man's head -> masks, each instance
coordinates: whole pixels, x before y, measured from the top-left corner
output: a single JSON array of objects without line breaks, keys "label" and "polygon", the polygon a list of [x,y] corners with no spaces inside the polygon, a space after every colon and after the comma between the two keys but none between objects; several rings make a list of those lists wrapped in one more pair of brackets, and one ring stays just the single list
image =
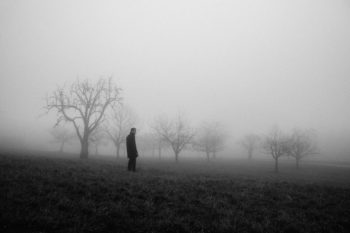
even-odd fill
[{"label": "man's head", "polygon": [[130,133],[130,134],[134,134],[135,136],[136,132],[136,128],[131,128]]}]

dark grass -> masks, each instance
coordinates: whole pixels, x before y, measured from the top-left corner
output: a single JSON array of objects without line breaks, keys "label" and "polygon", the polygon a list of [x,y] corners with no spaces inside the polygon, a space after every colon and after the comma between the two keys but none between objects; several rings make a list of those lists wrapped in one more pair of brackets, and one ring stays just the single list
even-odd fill
[{"label": "dark grass", "polygon": [[[288,170],[278,175],[274,174],[258,164],[242,163],[235,171],[227,172],[230,166],[226,165],[220,170],[219,164],[207,164],[202,166],[189,163],[180,167],[169,162],[155,163],[140,161],[138,172],[134,174],[125,171],[124,161],[118,164],[115,160],[95,159],[84,161],[77,159],[1,154],[0,159],[0,231],[5,232],[339,232],[346,232],[350,227],[350,189],[348,181],[349,169],[325,170],[315,168],[313,172],[304,172],[311,169],[306,166],[302,171]],[[334,185],[330,182],[338,176],[342,182]],[[330,180],[326,180],[324,172],[329,175]],[[318,172],[323,179],[317,180]],[[257,169],[257,173],[251,172]]]}]

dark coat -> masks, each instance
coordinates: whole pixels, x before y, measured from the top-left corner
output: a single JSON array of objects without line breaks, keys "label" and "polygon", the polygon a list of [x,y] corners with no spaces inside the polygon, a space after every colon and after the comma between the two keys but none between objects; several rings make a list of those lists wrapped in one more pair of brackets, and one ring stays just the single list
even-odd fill
[{"label": "dark coat", "polygon": [[128,158],[133,159],[137,157],[138,156],[138,152],[136,146],[135,136],[134,134],[130,134],[126,137],[126,141],[127,153]]}]

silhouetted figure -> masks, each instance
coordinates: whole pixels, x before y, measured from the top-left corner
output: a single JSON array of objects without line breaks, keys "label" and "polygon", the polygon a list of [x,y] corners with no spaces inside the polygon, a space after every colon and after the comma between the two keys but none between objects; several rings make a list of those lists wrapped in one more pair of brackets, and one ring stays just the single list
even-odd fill
[{"label": "silhouetted figure", "polygon": [[128,165],[128,171],[132,171],[135,172],[136,166],[136,159],[138,156],[138,151],[137,151],[135,138],[136,132],[136,128],[131,128],[130,134],[126,137],[126,139],[127,155],[129,160]]}]

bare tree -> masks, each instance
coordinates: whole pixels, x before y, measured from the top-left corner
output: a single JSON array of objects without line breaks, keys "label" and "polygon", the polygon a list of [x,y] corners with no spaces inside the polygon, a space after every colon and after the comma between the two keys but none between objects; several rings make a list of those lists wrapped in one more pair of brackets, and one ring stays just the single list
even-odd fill
[{"label": "bare tree", "polygon": [[161,136],[160,138],[158,134],[155,139],[156,139],[156,143],[155,145],[158,152],[158,157],[160,161],[161,159],[163,150],[169,147],[167,146],[166,142]]},{"label": "bare tree", "polygon": [[57,125],[62,121],[67,121],[72,123],[74,127],[81,144],[80,158],[88,158],[89,137],[102,121],[106,111],[109,107],[113,107],[117,103],[121,102],[120,93],[120,89],[115,86],[112,81],[112,78],[106,79],[101,77],[96,83],[92,83],[87,80],[81,81],[77,79],[70,87],[58,87],[51,95],[47,97],[46,109],[49,111],[52,110],[56,110],[58,118],[56,125]]},{"label": "bare tree", "polygon": [[102,145],[106,145],[109,143],[106,140],[106,135],[104,131],[105,130],[102,130],[101,126],[99,126],[92,132],[89,138],[89,142],[94,146],[95,150],[95,155],[99,155],[99,147]]},{"label": "bare tree", "polygon": [[227,135],[227,133],[217,122],[215,125],[214,123],[212,137],[213,138],[212,143],[212,148],[213,158],[216,159],[216,156],[218,152],[223,150]]},{"label": "bare tree", "polygon": [[126,137],[128,134],[131,128],[135,126],[136,120],[136,116],[133,111],[129,108],[121,105],[116,108],[115,107],[113,112],[111,116],[109,117],[107,121],[107,125],[105,126],[105,130],[108,136],[115,146],[116,148],[116,155],[118,159],[120,156],[120,150],[123,143],[125,143]]},{"label": "bare tree", "polygon": [[296,168],[300,168],[300,160],[305,157],[312,154],[316,154],[318,153],[318,149],[315,140],[315,132],[311,130],[307,130],[295,129],[290,137],[288,141],[288,154],[296,159]]},{"label": "bare tree", "polygon": [[74,137],[74,136],[73,132],[62,126],[56,126],[50,130],[50,132],[54,139],[53,143],[59,143],[60,146],[59,151],[61,153],[65,152],[64,151],[64,146],[71,141]]},{"label": "bare tree", "polygon": [[258,135],[252,134],[248,134],[242,139],[240,143],[242,147],[246,150],[247,150],[248,154],[248,159],[251,160],[254,152],[258,147],[259,146],[260,138]]},{"label": "bare tree", "polygon": [[159,118],[159,119],[155,121],[153,128],[158,135],[167,143],[170,145],[175,155],[175,161],[178,162],[178,157],[180,153],[185,147],[186,145],[190,144],[195,134],[188,123],[180,114],[177,118],[171,121],[167,119],[163,118]]},{"label": "bare tree", "polygon": [[263,145],[264,149],[272,156],[275,161],[275,170],[276,174],[279,170],[278,165],[278,159],[282,156],[286,154],[287,154],[288,148],[287,143],[288,145],[288,140],[287,138],[278,127],[274,127],[271,131],[265,138]]},{"label": "bare tree", "polygon": [[214,122],[216,123],[203,123],[199,130],[196,138],[193,143],[193,145],[194,149],[198,151],[205,152],[208,162],[210,159],[212,153],[213,158],[216,158],[216,153],[221,150],[223,149],[226,136],[225,132],[218,122]]},{"label": "bare tree", "polygon": [[153,146],[152,150],[153,155],[155,155],[155,151],[157,151],[157,155],[159,160],[161,160],[162,154],[164,149],[167,149],[169,147],[167,142],[164,139],[164,138],[157,134],[152,134]]},{"label": "bare tree", "polygon": [[157,153],[159,160],[161,159],[163,150],[167,148],[169,146],[168,145],[161,136],[154,132],[152,133],[148,133],[140,135],[138,141],[141,149],[142,147],[144,151],[145,150],[151,151],[152,156],[155,157]]},{"label": "bare tree", "polygon": [[140,148],[144,153],[146,152],[152,155],[152,157],[154,157],[156,153],[157,145],[157,135],[156,135],[152,133],[143,133],[138,135],[138,148]]}]

